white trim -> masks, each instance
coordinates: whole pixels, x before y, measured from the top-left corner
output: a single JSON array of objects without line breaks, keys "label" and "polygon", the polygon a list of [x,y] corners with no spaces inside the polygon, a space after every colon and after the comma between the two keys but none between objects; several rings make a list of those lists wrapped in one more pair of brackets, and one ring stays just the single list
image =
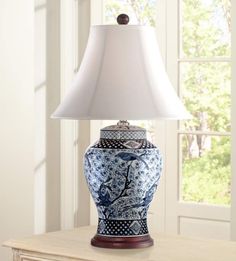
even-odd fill
[{"label": "white trim", "polygon": [[[86,122],[80,122],[63,120],[61,123],[61,229],[68,229],[80,225],[85,225],[89,223],[89,208],[88,204],[89,200],[88,192],[83,177],[83,172],[82,163],[83,153],[87,144],[89,133],[89,124]],[[61,83],[61,97],[63,98],[69,87],[70,87],[75,73],[78,69],[83,52],[86,45],[90,22],[90,2],[81,0],[62,0],[61,3]],[[83,133],[83,143],[81,140],[80,132]],[[84,196],[80,195],[83,190]],[[78,7],[78,11],[74,9]],[[85,206],[87,203],[87,209]]]},{"label": "white trim", "polygon": [[[85,151],[90,143],[90,121],[82,120],[79,123],[79,127],[76,132],[77,154],[76,161],[78,165],[77,174],[77,178],[75,186],[77,190],[76,197],[75,207],[74,211],[76,226],[83,226],[89,224],[90,212],[90,200],[89,191],[85,180],[83,164]],[[78,2],[78,10],[77,17],[76,21],[78,21],[78,30],[79,31],[75,32],[77,39],[77,44],[76,48],[75,55],[78,55],[77,60],[74,69],[79,68],[80,63],[83,57],[84,52],[87,44],[91,22],[91,5],[90,1],[78,0],[73,0]]]},{"label": "white trim", "polygon": [[[150,231],[155,232],[165,232],[166,228],[166,162],[166,121],[155,121],[155,142],[159,149],[163,157],[164,166],[163,167],[161,180],[159,184],[157,192],[155,194],[148,213],[148,224]],[[166,1],[157,1],[157,18],[156,29],[158,42],[160,50],[164,64],[166,64],[166,55],[167,57],[166,48],[166,12],[167,10]]]},{"label": "white trim", "polygon": [[201,204],[193,202],[188,203],[184,202],[179,202],[177,208],[177,212],[178,216],[185,217],[193,217],[196,219],[205,219],[217,221],[222,221],[229,222],[230,220],[230,207],[224,206],[205,204]]},{"label": "white trim", "polygon": [[232,240],[236,240],[236,159],[236,106],[236,88],[235,90],[236,82],[236,47],[235,49],[236,41],[236,3],[235,1],[231,1],[231,12],[232,34],[232,45],[231,43],[232,49],[232,79],[231,98],[232,96],[231,103],[232,101],[231,110],[231,117],[232,125],[231,129],[232,133],[231,144],[232,144],[231,149],[232,147],[231,154],[231,164],[232,174],[231,195],[231,238]]},{"label": "white trim", "polygon": [[[177,188],[178,180],[178,162],[177,158],[178,152],[178,148],[177,131],[178,123],[169,121],[167,124],[167,128],[166,133],[167,137],[166,146],[166,206],[166,233],[172,233],[177,234],[179,230],[178,224],[176,216],[177,211],[178,191],[178,186]],[[167,69],[168,75],[173,85],[177,91],[178,85],[178,71],[176,70],[177,66],[178,54],[178,48],[173,48],[173,46],[178,46],[178,24],[175,22],[178,21],[178,0],[167,0],[167,37]],[[168,19],[170,17],[172,19]]]},{"label": "white trim", "polygon": [[214,57],[216,58],[212,57],[214,58],[180,58],[176,61],[181,62],[200,62],[198,63],[203,62],[231,62],[231,58],[227,57]]},{"label": "white trim", "polygon": [[[74,179],[73,174],[72,152],[70,149],[71,137],[73,137],[73,122],[63,121],[61,123],[61,229],[68,229],[74,227],[74,218],[72,214],[73,213],[74,187],[70,184],[73,184]],[[61,0],[61,5],[61,99],[63,99],[68,87],[71,83],[73,66],[71,62],[72,56],[73,45],[72,30],[72,19],[69,19],[74,16],[72,12],[73,8],[72,1]]]},{"label": "white trim", "polygon": [[46,231],[54,231],[60,229],[60,179],[59,175],[60,171],[60,122],[51,119],[51,115],[58,103],[60,99],[60,10],[60,4],[57,0],[47,1],[47,13],[46,22],[47,26],[46,45],[47,43],[46,50],[46,95],[47,99],[46,108],[46,119],[47,117],[46,126],[46,197],[47,201],[46,214]]},{"label": "white trim", "polygon": [[209,131],[189,131],[181,130],[177,130],[178,134],[197,134],[216,136],[231,136],[231,133],[229,132],[225,132]]},{"label": "white trim", "polygon": [[103,16],[103,12],[104,8],[103,4],[103,0],[90,0],[90,21],[91,25],[98,25],[103,24],[104,21]]}]

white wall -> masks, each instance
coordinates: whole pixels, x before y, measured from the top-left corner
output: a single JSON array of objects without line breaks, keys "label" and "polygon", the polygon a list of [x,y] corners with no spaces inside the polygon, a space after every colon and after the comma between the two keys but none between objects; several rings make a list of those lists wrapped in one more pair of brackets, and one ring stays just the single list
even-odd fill
[{"label": "white wall", "polygon": [[[34,2],[30,0],[1,0],[0,15],[0,117],[1,121],[0,130],[0,229],[0,244],[5,240],[14,237],[18,237],[33,233],[33,187],[34,175],[33,171],[34,143],[34,120],[33,87],[34,83],[33,78],[34,74],[33,51]],[[0,247],[0,260],[7,261],[12,259],[10,250]]]},{"label": "white wall", "polygon": [[34,83],[35,117],[35,165],[34,169],[35,177],[35,229],[35,233],[43,233],[60,229],[60,121],[51,119],[50,116],[60,101],[60,1],[56,0],[35,0],[34,17],[34,35],[35,39],[34,48],[34,56],[35,72]]}]

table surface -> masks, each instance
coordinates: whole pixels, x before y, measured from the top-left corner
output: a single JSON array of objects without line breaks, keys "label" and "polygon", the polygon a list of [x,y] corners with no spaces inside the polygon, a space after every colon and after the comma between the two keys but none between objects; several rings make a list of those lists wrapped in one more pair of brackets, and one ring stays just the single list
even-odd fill
[{"label": "table surface", "polygon": [[61,257],[98,261],[132,261],[140,261],[194,261],[236,261],[236,242],[204,239],[179,236],[173,236],[162,234],[154,234],[152,236],[155,241],[154,246],[144,249],[116,250],[92,247],[90,244],[90,239],[94,236],[96,228],[94,227],[82,227],[73,230],[59,231],[30,237],[22,239],[17,239],[6,241],[3,245],[8,247],[50,255],[63,256]]}]

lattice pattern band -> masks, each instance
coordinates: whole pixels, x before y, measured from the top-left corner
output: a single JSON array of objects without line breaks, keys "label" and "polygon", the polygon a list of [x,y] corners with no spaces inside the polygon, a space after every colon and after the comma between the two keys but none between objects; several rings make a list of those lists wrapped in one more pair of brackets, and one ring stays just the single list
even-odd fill
[{"label": "lattice pattern band", "polygon": [[99,219],[97,233],[98,235],[117,236],[125,237],[125,236],[129,237],[130,236],[136,236],[148,234],[147,221],[147,219],[133,220],[111,220]]},{"label": "lattice pattern band", "polygon": [[141,140],[133,140],[129,141],[125,140],[118,140],[104,139],[100,139],[99,141],[95,143],[92,147],[95,148],[102,148],[119,150],[122,149],[153,149],[157,147],[150,142],[145,139]]},{"label": "lattice pattern band", "polygon": [[101,130],[100,137],[100,138],[105,139],[109,139],[126,140],[130,140],[132,139],[137,140],[142,139],[146,139],[146,132],[145,130],[133,131],[129,131],[109,130]]}]

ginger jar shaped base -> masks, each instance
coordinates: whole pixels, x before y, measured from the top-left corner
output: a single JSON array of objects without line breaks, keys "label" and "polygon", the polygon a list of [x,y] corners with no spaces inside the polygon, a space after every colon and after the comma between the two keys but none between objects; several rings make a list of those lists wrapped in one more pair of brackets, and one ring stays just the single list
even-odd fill
[{"label": "ginger jar shaped base", "polygon": [[147,223],[147,212],[159,182],[162,166],[162,159],[159,149],[146,139],[146,130],[136,126],[125,126],[113,125],[100,130],[100,139],[93,145],[88,148],[84,156],[85,175],[89,189],[97,208],[99,220],[98,221],[97,233],[91,241],[92,246],[111,248],[136,248],[147,247],[153,245],[153,241],[149,234]]}]

